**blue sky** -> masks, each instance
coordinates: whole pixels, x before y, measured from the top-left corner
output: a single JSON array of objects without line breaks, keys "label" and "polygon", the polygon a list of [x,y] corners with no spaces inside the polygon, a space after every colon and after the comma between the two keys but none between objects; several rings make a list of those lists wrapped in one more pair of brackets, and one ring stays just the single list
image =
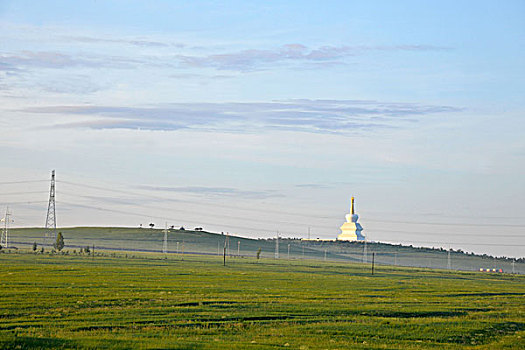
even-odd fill
[{"label": "blue sky", "polygon": [[[58,217],[60,225],[136,225],[150,221],[234,232],[250,236],[304,235],[310,225],[313,236],[334,238],[347,210],[349,197],[355,194],[364,229],[371,240],[460,248],[471,251],[524,256],[525,143],[524,137],[525,87],[525,4],[521,1],[398,1],[267,1],[263,2],[87,1],[0,1],[0,121],[2,125],[0,183],[47,178],[51,169],[57,169]],[[22,227],[44,224],[47,183],[0,184],[2,207],[9,203]]]}]

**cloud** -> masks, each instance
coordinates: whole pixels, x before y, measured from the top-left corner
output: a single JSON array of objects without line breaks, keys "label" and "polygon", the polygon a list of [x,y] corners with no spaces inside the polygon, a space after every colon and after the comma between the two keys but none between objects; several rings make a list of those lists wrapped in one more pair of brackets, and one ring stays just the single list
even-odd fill
[{"label": "cloud", "polygon": [[395,128],[415,122],[427,115],[442,113],[460,112],[461,108],[447,106],[353,100],[288,100],[284,101],[241,103],[182,103],[144,107],[100,106],[95,105],[81,106],[62,106],[32,107],[18,110],[27,113],[60,115],[75,118],[75,116],[86,116],[92,119],[52,125],[54,127],[104,129],[180,130],[187,129],[206,131],[242,133],[256,133],[271,130],[280,130],[330,134],[347,134],[387,128]]},{"label": "cloud", "polygon": [[[274,68],[278,65],[293,64],[295,68],[312,69],[328,68],[345,64],[345,58],[375,51],[429,51],[444,50],[448,48],[426,45],[368,46],[323,46],[315,48],[309,48],[301,44],[288,44],[272,49],[247,49],[233,52],[217,53],[201,56],[190,53],[169,55],[141,56],[137,51],[129,56],[77,53],[67,53],[55,51],[31,51],[27,50],[14,53],[0,53],[0,71],[13,72],[25,68],[40,68],[59,69],[71,67],[85,67],[98,68],[102,67],[121,68],[135,68],[139,66],[145,66],[186,69],[191,68],[211,68],[239,72],[244,72]],[[139,46],[162,47],[170,45],[160,42],[145,40],[117,39],[108,39],[79,36],[67,38],[79,42],[124,43]],[[184,48],[185,44],[172,44],[177,47]],[[181,77],[187,73],[173,75]],[[228,77],[223,75],[215,75],[215,77]]]},{"label": "cloud", "polygon": [[306,63],[311,62],[328,66],[342,64],[341,60],[346,57],[359,55],[373,51],[436,51],[446,50],[450,48],[427,45],[406,45],[384,46],[322,46],[317,48],[311,49],[301,44],[289,44],[273,49],[248,49],[235,52],[209,55],[205,56],[183,55],[176,55],[175,58],[181,62],[182,66],[202,68],[215,68],[221,70],[247,71],[264,68],[271,64],[291,62],[297,61]]},{"label": "cloud", "polygon": [[145,39],[134,39],[112,38],[104,38],[85,36],[64,36],[63,38],[69,41],[79,42],[84,43],[108,43],[125,44],[142,47],[152,47],[156,48],[169,47],[176,47],[181,48],[186,46],[181,43],[168,43],[164,42]]},{"label": "cloud", "polygon": [[18,70],[21,68],[43,68],[60,69],[70,67],[88,67],[97,68],[101,67],[124,68],[130,68],[132,63],[136,64],[141,62],[138,60],[125,57],[92,55],[71,55],[58,52],[30,51],[22,51],[16,54],[0,54],[0,70]]},{"label": "cloud", "polygon": [[227,187],[209,187],[195,186],[175,187],[153,186],[144,185],[140,187],[143,189],[164,192],[170,192],[194,194],[200,194],[217,197],[217,196],[240,197],[254,199],[261,199],[279,197],[284,197],[283,195],[274,191],[248,191]]},{"label": "cloud", "polygon": [[70,94],[68,93],[79,94],[84,95],[93,93],[102,90],[103,86],[99,83],[95,83],[91,80],[89,76],[77,76],[69,75],[46,80],[41,82],[36,85],[42,90],[47,92],[56,93],[63,93]]},{"label": "cloud", "polygon": [[300,188],[313,189],[325,189],[330,187],[332,187],[326,184],[309,183],[307,184],[298,184],[294,186]]},{"label": "cloud", "polygon": [[[18,69],[11,64],[7,62],[4,62],[0,61],[0,72],[11,73],[15,73],[19,71],[19,69]],[[1,60],[1,55],[0,58]]]}]

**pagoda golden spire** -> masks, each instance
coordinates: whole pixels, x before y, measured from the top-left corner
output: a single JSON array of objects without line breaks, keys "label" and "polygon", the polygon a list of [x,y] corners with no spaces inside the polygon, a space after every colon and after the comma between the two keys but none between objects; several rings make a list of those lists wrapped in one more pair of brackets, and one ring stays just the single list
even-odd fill
[{"label": "pagoda golden spire", "polygon": [[351,200],[351,211],[350,211],[352,215],[355,214],[354,205],[354,198],[352,195]]}]

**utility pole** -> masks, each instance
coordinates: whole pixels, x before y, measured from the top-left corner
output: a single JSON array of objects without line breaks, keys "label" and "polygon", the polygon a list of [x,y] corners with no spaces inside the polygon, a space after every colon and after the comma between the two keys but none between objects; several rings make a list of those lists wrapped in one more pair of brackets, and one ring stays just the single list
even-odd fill
[{"label": "utility pole", "polygon": [[373,252],[372,257],[372,275],[374,274],[374,270],[375,256],[375,252]]},{"label": "utility pole", "polygon": [[167,254],[168,250],[168,230],[167,221],[165,224],[164,236],[163,245],[163,253],[166,254]]},{"label": "utility pole", "polygon": [[226,240],[227,246],[227,255],[230,256],[231,256],[230,253],[229,235],[229,232],[227,232]]},{"label": "utility pole", "polygon": [[56,241],[56,221],[55,198],[55,170],[53,170],[51,175],[50,192],[46,220],[44,238],[44,245],[46,245],[46,240],[48,237],[51,238],[51,241],[54,242]]},{"label": "utility pole", "polygon": [[4,218],[1,219],[2,222],[4,222],[4,226],[2,234],[0,236],[0,246],[7,248],[9,247],[8,237],[9,235],[9,224],[13,222],[15,222],[9,217],[13,214],[9,212],[9,207],[7,207],[6,210]]},{"label": "utility pole", "polygon": [[290,257],[290,244],[288,244],[287,258],[289,261]]},{"label": "utility pole", "polygon": [[279,259],[279,233],[277,232],[276,240],[275,251],[275,259]]},{"label": "utility pole", "polygon": [[228,236],[227,236],[224,242],[223,257],[223,266],[226,266],[226,258],[227,242]]}]

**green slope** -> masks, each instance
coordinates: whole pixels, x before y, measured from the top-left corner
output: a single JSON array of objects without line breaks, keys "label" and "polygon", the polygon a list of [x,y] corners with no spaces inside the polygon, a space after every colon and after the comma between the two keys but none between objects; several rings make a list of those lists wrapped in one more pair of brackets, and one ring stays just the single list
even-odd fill
[{"label": "green slope", "polygon": [[[280,259],[288,259],[288,247],[291,259],[319,259],[336,260],[352,262],[363,262],[364,256],[367,263],[371,263],[372,255],[375,252],[375,263],[381,264],[446,269],[448,265],[448,252],[444,250],[403,246],[380,243],[366,243],[366,257],[364,242],[342,242],[308,241],[281,239],[279,246]],[[86,246],[93,247],[97,250],[136,251],[162,252],[164,234],[163,229],[98,227],[59,228],[65,238],[66,250],[76,250]],[[168,250],[172,253],[184,251],[205,254],[222,255],[225,241],[228,236],[204,231],[180,230],[170,230],[168,234]],[[471,255],[460,252],[450,252],[450,264],[452,269],[477,271],[481,268],[501,268],[506,272],[512,272],[511,260],[502,258],[498,259],[487,256]],[[275,257],[275,240],[258,240],[233,236],[229,236],[229,255],[237,255],[238,247],[240,255],[254,257],[260,247],[262,257]],[[43,228],[19,228],[11,230],[10,239],[16,247],[27,249],[35,242],[40,246],[43,244]],[[522,259],[514,264],[514,272],[525,273],[525,263]],[[48,242],[46,249],[50,249],[52,242]]]}]

